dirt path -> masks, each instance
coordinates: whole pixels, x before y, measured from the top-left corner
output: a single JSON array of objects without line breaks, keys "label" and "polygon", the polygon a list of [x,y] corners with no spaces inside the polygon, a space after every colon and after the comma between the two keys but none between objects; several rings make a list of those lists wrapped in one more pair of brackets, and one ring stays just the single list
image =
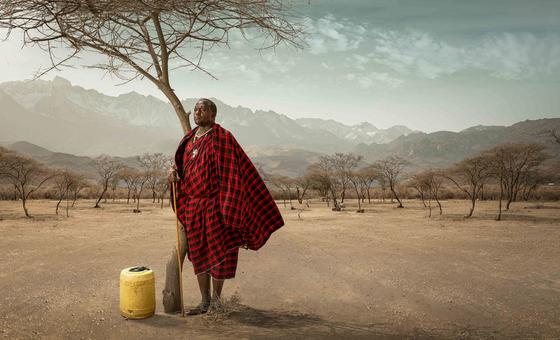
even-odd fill
[{"label": "dirt path", "polygon": [[[103,209],[92,209],[92,201],[79,202],[69,218],[53,216],[55,201],[32,201],[29,206],[33,219],[24,219],[20,204],[13,202],[0,202],[0,292],[0,335],[9,338],[93,338],[116,339],[133,337],[152,338],[305,338],[330,338],[475,337],[560,337],[560,203],[547,203],[544,209],[535,209],[535,203],[516,203],[503,222],[493,222],[494,202],[480,202],[474,218],[466,220],[461,217],[467,210],[466,202],[444,202],[446,215],[429,218],[419,202],[406,202],[406,209],[396,209],[390,204],[366,205],[366,214],[356,214],[350,210],[336,214],[320,203],[316,203],[298,219],[297,212],[280,207],[288,224],[272,236],[267,245],[257,252],[241,250],[237,278],[224,284],[224,298],[238,297],[241,301],[226,315],[182,318],[163,314],[161,303],[165,263],[175,241],[175,224],[172,210],[145,202],[142,214],[132,214],[132,207],[121,202],[105,204]],[[146,264],[156,272],[157,316],[141,321],[127,321],[118,314],[119,273],[123,267]],[[196,304],[200,298],[191,265],[186,263],[184,284],[186,307]]]}]

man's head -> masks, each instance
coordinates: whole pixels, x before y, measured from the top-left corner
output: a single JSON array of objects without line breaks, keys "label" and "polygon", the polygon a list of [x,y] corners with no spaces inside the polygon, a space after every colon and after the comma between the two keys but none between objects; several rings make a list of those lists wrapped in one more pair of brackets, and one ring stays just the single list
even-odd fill
[{"label": "man's head", "polygon": [[215,103],[211,100],[204,98],[200,98],[197,102],[194,109],[194,121],[196,125],[201,126],[209,126],[215,122],[215,118],[217,113],[217,109]]}]

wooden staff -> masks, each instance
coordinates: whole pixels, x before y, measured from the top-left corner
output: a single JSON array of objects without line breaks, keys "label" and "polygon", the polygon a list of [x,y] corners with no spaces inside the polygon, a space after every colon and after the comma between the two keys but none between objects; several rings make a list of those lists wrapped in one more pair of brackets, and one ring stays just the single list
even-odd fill
[{"label": "wooden staff", "polygon": [[177,242],[177,246],[176,250],[178,266],[179,274],[180,301],[181,307],[181,314],[183,318],[185,315],[183,300],[183,295],[182,272],[182,263],[180,253],[180,237],[179,233],[180,231],[179,224],[179,220],[176,203],[176,183],[174,180],[172,183],[173,197],[173,201],[176,218],[176,228]]}]

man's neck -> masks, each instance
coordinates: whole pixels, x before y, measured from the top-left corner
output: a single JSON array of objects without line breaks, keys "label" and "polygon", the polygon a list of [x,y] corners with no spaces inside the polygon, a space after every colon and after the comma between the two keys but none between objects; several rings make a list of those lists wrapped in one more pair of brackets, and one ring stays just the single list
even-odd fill
[{"label": "man's neck", "polygon": [[211,123],[210,125],[200,126],[198,127],[197,134],[201,134],[209,130],[212,126]]}]

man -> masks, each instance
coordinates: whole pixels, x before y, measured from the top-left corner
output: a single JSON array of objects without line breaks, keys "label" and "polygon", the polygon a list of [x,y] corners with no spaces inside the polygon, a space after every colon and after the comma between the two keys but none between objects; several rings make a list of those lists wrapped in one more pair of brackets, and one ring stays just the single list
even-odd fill
[{"label": "man", "polygon": [[[175,164],[170,171],[170,180],[176,182],[177,192],[177,215],[186,233],[187,245],[186,253],[197,277],[202,299],[199,305],[188,311],[187,315],[195,315],[207,312],[210,307],[218,305],[224,281],[235,277],[239,247],[256,250],[263,246],[273,232],[285,224],[273,199],[253,164],[231,133],[215,123],[217,111],[216,105],[211,100],[203,98],[197,102],[194,109],[194,121],[197,127],[187,134],[180,142],[175,155]],[[212,281],[212,296],[210,292],[210,281]]]}]

